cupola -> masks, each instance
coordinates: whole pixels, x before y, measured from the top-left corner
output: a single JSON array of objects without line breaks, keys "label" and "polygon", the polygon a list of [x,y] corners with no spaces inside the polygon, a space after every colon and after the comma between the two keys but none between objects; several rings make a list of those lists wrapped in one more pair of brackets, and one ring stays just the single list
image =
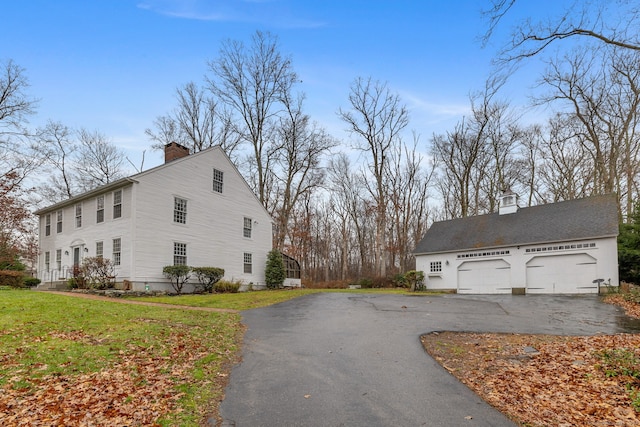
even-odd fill
[{"label": "cupola", "polygon": [[499,196],[500,200],[499,209],[499,214],[502,215],[507,214],[516,213],[518,209],[518,195],[511,190],[512,189],[507,189]]}]

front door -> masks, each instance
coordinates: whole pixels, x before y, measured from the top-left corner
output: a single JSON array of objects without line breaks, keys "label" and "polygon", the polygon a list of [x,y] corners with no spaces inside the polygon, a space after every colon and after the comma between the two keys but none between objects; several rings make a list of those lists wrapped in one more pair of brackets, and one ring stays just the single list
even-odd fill
[{"label": "front door", "polygon": [[81,252],[80,247],[77,247],[73,248],[73,266],[75,267],[80,265],[80,256]]}]

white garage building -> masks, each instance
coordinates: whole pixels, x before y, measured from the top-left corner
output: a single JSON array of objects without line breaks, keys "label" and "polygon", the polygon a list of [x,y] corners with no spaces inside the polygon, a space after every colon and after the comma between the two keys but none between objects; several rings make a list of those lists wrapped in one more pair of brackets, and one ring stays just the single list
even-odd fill
[{"label": "white garage building", "polygon": [[615,195],[605,195],[518,209],[516,195],[508,190],[501,196],[499,213],[436,222],[429,229],[414,251],[416,259],[416,269],[424,272],[428,289],[454,290],[459,293],[476,294],[522,293],[533,294],[569,294],[598,293],[600,286],[618,286],[618,264],[617,251],[618,217]]}]

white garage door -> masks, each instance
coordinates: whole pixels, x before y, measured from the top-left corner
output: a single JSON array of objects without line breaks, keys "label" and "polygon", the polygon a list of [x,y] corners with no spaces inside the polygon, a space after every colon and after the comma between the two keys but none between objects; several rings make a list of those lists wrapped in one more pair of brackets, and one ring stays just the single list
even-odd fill
[{"label": "white garage door", "polygon": [[535,257],[527,263],[526,277],[527,283],[526,293],[555,294],[597,293],[598,287],[593,282],[597,278],[597,261],[592,257],[586,254],[571,254],[543,257]]},{"label": "white garage door", "polygon": [[468,261],[461,264],[458,268],[458,293],[475,294],[484,294],[511,293],[510,276],[510,266],[505,260],[483,260],[481,261]]}]

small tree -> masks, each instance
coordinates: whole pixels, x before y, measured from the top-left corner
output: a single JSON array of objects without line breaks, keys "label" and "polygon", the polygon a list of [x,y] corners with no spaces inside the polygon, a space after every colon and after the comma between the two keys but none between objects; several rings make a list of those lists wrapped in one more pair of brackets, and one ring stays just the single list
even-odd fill
[{"label": "small tree", "polygon": [[619,275],[619,280],[640,285],[640,201],[638,201],[628,223],[622,224],[620,226],[618,241]]},{"label": "small tree", "polygon": [[411,291],[415,291],[424,287],[424,272],[420,271],[412,270],[404,274],[405,282],[409,284]]},{"label": "small tree", "polygon": [[285,280],[286,274],[283,260],[282,255],[277,249],[272,249],[268,254],[265,272],[265,278],[266,284],[269,289],[275,289],[281,286]]},{"label": "small tree", "polygon": [[110,259],[99,257],[88,257],[83,260],[82,270],[88,288],[97,289],[104,289],[113,288],[115,284],[115,267]]},{"label": "small tree", "polygon": [[163,273],[167,278],[171,280],[171,285],[178,295],[180,295],[182,291],[183,287],[188,281],[190,277],[191,267],[184,265],[171,265],[163,267]]},{"label": "small tree", "polygon": [[191,271],[195,274],[198,280],[198,285],[195,285],[197,289],[203,292],[208,293],[212,293],[214,290],[215,284],[224,276],[225,270],[221,268],[211,267],[194,267]]}]

